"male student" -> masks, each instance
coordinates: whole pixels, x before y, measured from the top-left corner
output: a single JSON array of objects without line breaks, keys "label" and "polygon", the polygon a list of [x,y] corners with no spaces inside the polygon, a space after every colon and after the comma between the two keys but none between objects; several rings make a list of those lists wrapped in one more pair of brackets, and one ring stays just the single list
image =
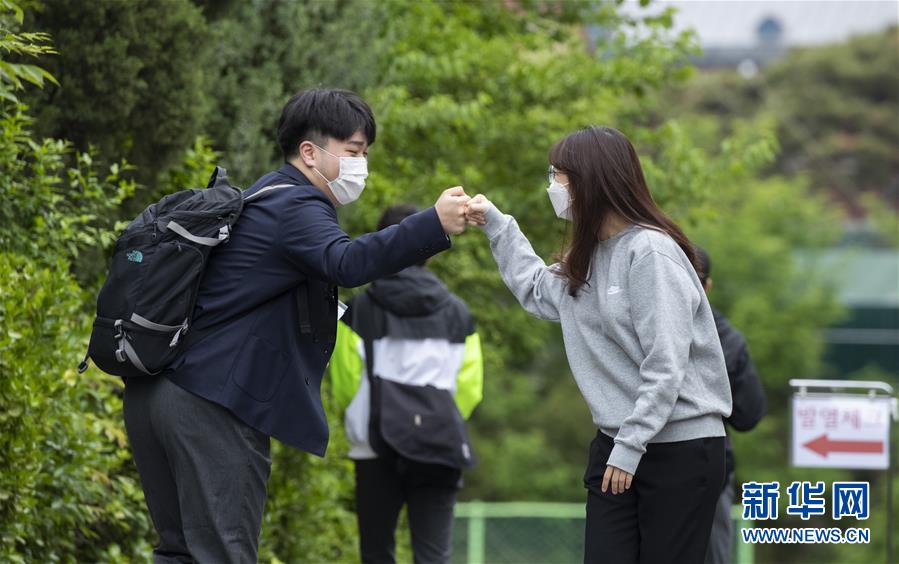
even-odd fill
[{"label": "male student", "polygon": [[375,142],[376,126],[370,107],[357,95],[345,90],[316,89],[299,92],[284,105],[276,135],[285,161],[282,167],[261,177],[245,192],[248,196],[264,190],[268,193],[247,204],[227,243],[217,247],[211,256],[196,301],[191,347],[161,377],[128,379],[124,401],[125,423],[151,516],[161,539],[154,552],[155,562],[255,562],[271,462],[269,453],[270,437],[322,457],[328,444],[328,429],[320,397],[320,383],[334,346],[338,313],[337,286],[355,287],[407,268],[451,247],[448,235],[464,231],[466,195],[460,187],[445,190],[434,205],[384,230],[351,240],[339,226],[336,209],[359,198],[366,184],[368,148]]}]

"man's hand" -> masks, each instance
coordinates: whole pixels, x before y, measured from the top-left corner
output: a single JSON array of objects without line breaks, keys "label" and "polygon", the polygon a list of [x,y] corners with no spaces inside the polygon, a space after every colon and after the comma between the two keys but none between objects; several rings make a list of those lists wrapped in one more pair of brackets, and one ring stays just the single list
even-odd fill
[{"label": "man's hand", "polygon": [[466,220],[469,225],[486,225],[486,214],[492,204],[484,195],[480,194],[469,200],[466,209]]},{"label": "man's hand", "polygon": [[461,186],[457,186],[444,191],[436,203],[435,208],[443,228],[446,234],[451,235],[459,234],[464,231],[466,222],[466,205],[471,198],[465,194],[464,190]]},{"label": "man's hand", "polygon": [[626,492],[625,490],[630,489],[633,479],[633,475],[623,470],[613,466],[608,465],[604,474],[601,489],[604,494],[611,484],[613,495]]}]

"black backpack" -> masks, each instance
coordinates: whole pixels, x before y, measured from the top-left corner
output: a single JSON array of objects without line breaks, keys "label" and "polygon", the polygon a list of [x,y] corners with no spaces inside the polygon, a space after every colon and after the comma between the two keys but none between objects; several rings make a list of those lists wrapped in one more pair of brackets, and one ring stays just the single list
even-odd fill
[{"label": "black backpack", "polygon": [[206,189],[190,189],[171,194],[149,206],[128,225],[116,243],[107,278],[98,296],[97,309],[87,354],[78,371],[85,372],[89,357],[104,372],[123,377],[156,375],[172,363],[184,350],[200,285],[209,255],[215,247],[228,241],[233,227],[244,207],[244,203],[273,189],[290,185],[264,187],[245,200],[240,189],[229,184],[224,167],[216,167]]}]

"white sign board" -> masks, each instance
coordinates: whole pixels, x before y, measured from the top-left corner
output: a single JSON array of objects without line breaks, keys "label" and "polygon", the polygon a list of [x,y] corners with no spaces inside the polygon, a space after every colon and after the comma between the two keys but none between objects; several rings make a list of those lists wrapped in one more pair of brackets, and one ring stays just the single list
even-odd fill
[{"label": "white sign board", "polygon": [[792,405],[792,462],[793,466],[859,469],[885,469],[889,467],[889,430],[892,402],[891,398],[822,394],[818,395],[794,395]]}]

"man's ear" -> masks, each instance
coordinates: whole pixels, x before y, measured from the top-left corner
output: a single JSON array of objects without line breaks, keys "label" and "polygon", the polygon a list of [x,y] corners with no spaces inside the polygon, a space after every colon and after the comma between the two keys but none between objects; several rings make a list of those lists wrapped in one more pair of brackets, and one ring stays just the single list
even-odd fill
[{"label": "man's ear", "polygon": [[712,277],[708,277],[705,282],[704,287],[707,294],[711,289],[713,284],[713,282]]},{"label": "man's ear", "polygon": [[316,163],[316,159],[315,146],[309,141],[307,140],[300,143],[298,153],[298,157],[303,164],[308,167],[311,168],[315,167]]}]

